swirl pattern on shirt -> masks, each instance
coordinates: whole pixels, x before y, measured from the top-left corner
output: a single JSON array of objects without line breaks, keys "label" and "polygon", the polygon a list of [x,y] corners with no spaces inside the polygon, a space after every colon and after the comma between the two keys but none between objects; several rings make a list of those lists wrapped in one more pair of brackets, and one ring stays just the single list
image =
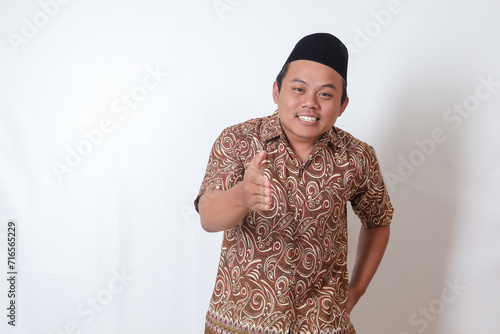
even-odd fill
[{"label": "swirl pattern on shirt", "polygon": [[354,329],[345,311],[348,289],[346,204],[350,201],[354,211],[367,228],[390,224],[393,211],[373,148],[351,136],[346,132],[334,127],[319,140],[305,163],[301,163],[289,146],[280,126],[277,114],[271,116],[252,120],[225,129],[214,144],[209,160],[205,177],[198,197],[211,190],[226,190],[243,180],[246,167],[262,148],[267,152],[264,174],[272,183],[273,198],[271,210],[263,212],[249,211],[240,224],[231,230],[225,231],[216,281],[207,316],[207,332],[220,333],[286,333],[289,329],[293,333],[354,333]]}]

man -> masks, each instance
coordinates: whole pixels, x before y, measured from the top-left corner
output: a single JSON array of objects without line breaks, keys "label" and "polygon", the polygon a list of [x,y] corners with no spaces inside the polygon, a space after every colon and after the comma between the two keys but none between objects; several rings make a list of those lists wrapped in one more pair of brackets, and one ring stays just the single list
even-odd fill
[{"label": "man", "polygon": [[[204,229],[211,232],[225,231],[216,283],[207,315],[205,333],[293,333],[345,334],[355,332],[349,316],[352,309],[366,289],[380,263],[387,245],[393,211],[373,148],[333,125],[349,103],[346,91],[348,53],[343,43],[331,34],[319,33],[304,37],[295,46],[273,86],[273,98],[279,109],[270,116],[251,120],[225,129],[214,144],[200,193],[195,202]],[[349,200],[362,223],[355,264],[350,282],[347,271],[347,232],[346,205]]]}]

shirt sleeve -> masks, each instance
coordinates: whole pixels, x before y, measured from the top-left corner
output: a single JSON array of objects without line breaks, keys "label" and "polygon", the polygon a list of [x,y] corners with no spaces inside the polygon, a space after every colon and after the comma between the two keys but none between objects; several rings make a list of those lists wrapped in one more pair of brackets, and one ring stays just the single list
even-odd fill
[{"label": "shirt sleeve", "polygon": [[360,162],[361,181],[357,190],[350,199],[353,210],[366,228],[380,227],[390,225],[394,210],[389,197],[383,178],[375,152],[373,147],[367,145],[367,149],[363,150],[361,155]]},{"label": "shirt sleeve", "polygon": [[209,191],[218,190],[226,191],[243,180],[244,172],[245,169],[244,164],[239,157],[240,148],[242,144],[241,141],[231,128],[226,128],[219,136],[216,140],[212,148],[207,166],[206,172],[198,195],[194,202],[195,208],[198,212],[198,203],[201,196]]}]

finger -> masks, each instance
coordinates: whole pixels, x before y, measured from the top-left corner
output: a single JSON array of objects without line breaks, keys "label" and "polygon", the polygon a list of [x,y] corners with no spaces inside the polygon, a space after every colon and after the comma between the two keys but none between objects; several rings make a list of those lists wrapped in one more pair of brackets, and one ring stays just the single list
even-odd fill
[{"label": "finger", "polygon": [[271,209],[271,201],[270,197],[265,197],[265,200],[257,203],[256,202],[253,208],[250,209],[257,211],[267,211]]},{"label": "finger", "polygon": [[271,188],[271,183],[267,177],[265,175],[263,170],[261,169],[253,168],[249,168],[245,174],[245,178],[249,184],[250,184],[253,190],[252,193],[262,193],[263,190],[259,188]]},{"label": "finger", "polygon": [[267,155],[267,152],[264,150],[260,152],[255,156],[251,162],[252,163],[254,163],[254,166],[258,168],[260,168]]},{"label": "finger", "polygon": [[252,187],[250,191],[251,194],[267,197],[271,196],[272,192],[271,187],[271,183],[264,177],[260,177],[252,180]]},{"label": "finger", "polygon": [[260,205],[261,210],[259,211],[269,211],[270,209],[270,205],[268,204],[261,204],[261,207]]},{"label": "finger", "polygon": [[263,207],[264,205],[264,210],[270,210],[272,203],[272,197],[269,195],[265,197],[264,200]]},{"label": "finger", "polygon": [[272,201],[272,197],[269,195],[265,197],[265,204],[270,205],[271,205]]}]

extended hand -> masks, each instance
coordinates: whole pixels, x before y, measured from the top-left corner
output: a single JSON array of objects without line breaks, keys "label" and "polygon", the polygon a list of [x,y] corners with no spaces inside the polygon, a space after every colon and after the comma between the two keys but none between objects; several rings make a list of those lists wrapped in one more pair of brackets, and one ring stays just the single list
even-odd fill
[{"label": "extended hand", "polygon": [[267,155],[267,151],[262,151],[253,158],[245,172],[244,180],[242,182],[241,198],[244,206],[253,211],[265,211],[270,209],[272,200],[271,193],[271,183],[266,177],[264,173],[262,164]]}]

